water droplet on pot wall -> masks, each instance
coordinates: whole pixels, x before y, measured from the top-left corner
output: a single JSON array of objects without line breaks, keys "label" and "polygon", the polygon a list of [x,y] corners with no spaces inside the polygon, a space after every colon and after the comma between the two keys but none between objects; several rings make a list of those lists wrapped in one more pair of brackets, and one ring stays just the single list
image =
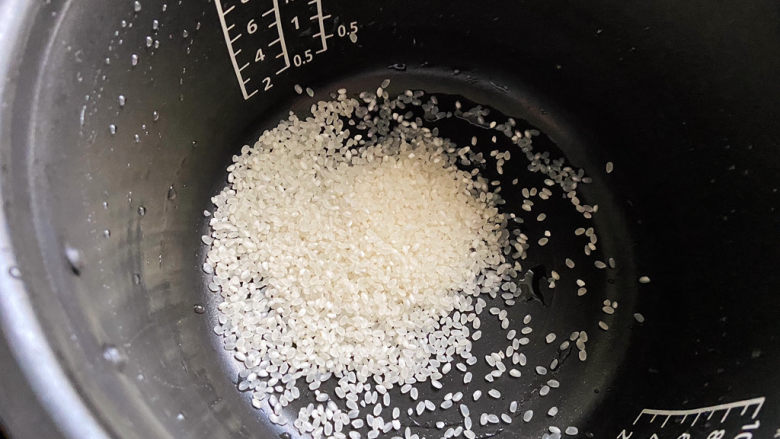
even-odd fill
[{"label": "water droplet on pot wall", "polygon": [[66,260],[72,272],[76,275],[80,275],[83,270],[84,266],[84,261],[82,252],[79,250],[66,244],[64,249],[65,255]]}]

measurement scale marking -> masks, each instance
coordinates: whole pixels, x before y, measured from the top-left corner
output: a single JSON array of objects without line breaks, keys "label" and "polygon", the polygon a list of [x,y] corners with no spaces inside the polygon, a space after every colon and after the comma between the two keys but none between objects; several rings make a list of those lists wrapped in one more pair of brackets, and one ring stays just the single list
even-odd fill
[{"label": "measurement scale marking", "polygon": [[312,3],[316,4],[317,14],[309,19],[312,20],[317,19],[320,30],[317,35],[312,37],[320,37],[321,44],[321,48],[315,52],[318,54],[324,52],[328,50],[327,43],[327,39],[324,27],[324,20],[330,17],[330,15],[324,17],[322,6],[322,0],[313,0],[309,2],[310,6]]},{"label": "measurement scale marking", "polygon": [[[323,0],[307,0],[307,4],[314,7],[307,8],[309,13],[316,12],[309,17],[309,21],[316,24],[318,32],[310,36],[315,40],[312,48],[301,54],[296,53],[294,57],[290,54],[287,44],[279,0],[271,0],[272,7],[262,12],[261,17],[273,16],[272,19],[263,20],[263,24],[270,22],[266,28],[276,30],[277,38],[269,42],[266,47],[273,48],[269,54],[269,58],[283,60],[283,65],[274,74],[278,76],[283,72],[293,67],[293,59],[297,68],[310,61],[314,55],[326,52],[329,48],[327,40],[334,37],[335,33],[327,33],[325,26],[325,20],[332,19],[332,15],[324,13]],[[233,46],[240,40],[245,40],[241,27],[245,24],[241,22],[244,12],[240,10],[239,17],[229,23],[225,17],[240,6],[234,1],[227,2],[235,4],[224,6],[225,0],[215,0],[215,4],[231,62],[243,96],[246,101],[261,90],[254,85],[248,90],[247,85],[250,81],[250,75],[255,75],[255,64],[250,60],[243,59],[241,64],[236,57],[242,53],[242,49]],[[261,23],[254,24],[251,19],[247,25],[247,33],[253,34]],[[267,75],[262,81],[265,91],[272,87],[271,78]],[[262,60],[266,55],[256,47],[250,51],[258,50],[254,61]],[[339,33],[340,38],[342,31],[347,27],[339,26]],[[297,17],[293,19],[297,31],[298,27]],[[357,21],[351,24],[354,33]],[[254,42],[258,38],[249,37]],[[294,35],[298,38],[304,35]],[[241,0],[245,4],[248,0]],[[238,43],[242,45],[251,43]],[[286,5],[290,0],[285,0]],[[279,62],[273,62],[278,66]]]},{"label": "measurement scale marking", "polygon": [[290,62],[281,22],[280,14],[279,9],[278,0],[273,0],[273,9],[276,27],[282,52],[285,62],[285,67],[277,71],[276,76],[290,67]]},{"label": "measurement scale marking", "polygon": [[651,424],[657,416],[667,416],[662,426],[666,425],[667,421],[672,417],[683,416],[683,421],[689,416],[696,415],[691,425],[694,425],[702,414],[709,412],[708,421],[716,411],[726,410],[720,422],[724,422],[732,409],[742,407],[741,415],[745,414],[748,407],[757,406],[753,412],[751,419],[756,418],[765,401],[764,397],[757,398],[695,409],[683,410],[673,410],[645,409],[641,411],[632,424],[635,426],[643,415],[652,415],[650,422]]},{"label": "measurement scale marking", "polygon": [[231,61],[243,96],[245,100],[248,99],[258,91],[256,90],[250,94],[246,91],[245,81],[244,81],[236,59],[236,54],[231,43],[236,40],[231,40],[228,27],[225,20],[225,15],[234,9],[235,5],[232,6],[225,12],[222,7],[221,0],[215,0],[215,4],[222,29],[223,29],[223,34],[228,50]]}]

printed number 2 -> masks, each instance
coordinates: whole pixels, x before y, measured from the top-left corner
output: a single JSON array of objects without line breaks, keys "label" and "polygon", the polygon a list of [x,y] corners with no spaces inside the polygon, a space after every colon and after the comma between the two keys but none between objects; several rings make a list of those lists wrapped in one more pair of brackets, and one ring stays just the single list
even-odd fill
[{"label": "printed number 2", "polygon": [[273,86],[271,82],[271,78],[270,77],[267,77],[263,78],[264,87],[264,91],[270,90],[269,89]]}]

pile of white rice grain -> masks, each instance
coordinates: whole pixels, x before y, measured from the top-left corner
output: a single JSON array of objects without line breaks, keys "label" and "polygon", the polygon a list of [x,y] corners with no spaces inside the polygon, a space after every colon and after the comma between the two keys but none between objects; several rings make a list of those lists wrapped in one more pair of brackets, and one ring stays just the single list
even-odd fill
[{"label": "pile of white rice grain", "polygon": [[250,354],[307,374],[354,370],[361,379],[380,374],[390,382],[431,375],[430,362],[439,355],[459,353],[469,347],[466,328],[454,328],[446,334],[440,330],[440,320],[455,309],[466,310],[472,305],[468,296],[482,292],[477,280],[504,263],[502,248],[509,244],[503,217],[495,206],[496,196],[490,192],[488,182],[457,167],[449,144],[426,129],[399,129],[373,145],[356,146],[340,119],[351,115],[358,102],[343,95],[333,102],[321,102],[306,121],[293,116],[263,134],[253,148],[246,146],[228,169],[229,187],[213,199],[215,205],[207,264],[214,269],[214,282],[224,298],[220,331],[240,354]]},{"label": "pile of white rice grain", "polygon": [[[293,114],[263,134],[254,146],[245,146],[228,169],[228,185],[213,200],[209,234],[202,239],[209,248],[203,270],[211,276],[210,290],[221,295],[216,332],[243,367],[239,374],[239,390],[251,392],[253,405],[266,411],[272,423],[287,425],[290,404],[302,397],[308,404],[296,403],[297,417],[291,422],[300,434],[341,439],[376,438],[380,435],[417,438],[408,422],[402,434],[401,409],[390,399],[404,395],[413,401],[406,413],[412,423],[427,412],[457,408],[462,420],[450,425],[440,420],[434,424],[444,437],[463,436],[469,439],[499,423],[530,422],[534,412],[508,400],[500,414],[483,412],[474,420],[462,392],[447,393],[441,401],[419,400],[418,384],[425,383],[438,391],[446,374],[463,374],[457,380],[469,387],[473,375],[470,368],[480,361],[472,352],[472,343],[480,340],[483,310],[498,318],[502,334],[493,340],[498,349],[483,357],[490,370],[483,380],[519,379],[530,360],[523,351],[531,337],[531,316],[510,319],[507,309],[522,295],[521,261],[534,240],[509,225],[526,215],[540,223],[546,215],[531,212],[552,195],[556,185],[587,220],[598,208],[581,203],[575,191],[584,174],[531,149],[532,131],[519,132],[513,119],[501,124],[484,120],[487,113],[481,106],[464,112],[456,101],[455,112],[441,110],[435,96],[423,103],[421,91],[408,91],[391,99],[382,85],[375,93],[361,93],[359,99],[348,97],[344,89],[311,107],[311,116],[301,120]],[[501,134],[528,160],[527,171],[544,174],[544,186],[521,189],[523,204],[516,213],[502,213],[501,183],[482,177],[489,159],[471,149],[478,143],[460,147],[429,129],[410,107],[430,121],[453,117]],[[580,361],[587,359],[587,332],[578,330],[560,344],[559,351],[576,349]],[[538,377],[559,367],[555,351],[551,358],[534,359]],[[495,149],[489,153],[499,175],[512,154]],[[550,379],[537,390],[540,398],[558,388],[558,380]],[[595,231],[582,229],[589,241],[585,254],[596,250]],[[496,389],[485,389],[486,396],[497,401],[506,398]],[[548,437],[560,437],[561,429],[550,425]],[[557,338],[549,332],[540,342],[549,345]],[[549,288],[562,278],[553,270]],[[483,391],[476,389],[469,400],[478,401]],[[542,246],[553,235],[545,230]]]}]

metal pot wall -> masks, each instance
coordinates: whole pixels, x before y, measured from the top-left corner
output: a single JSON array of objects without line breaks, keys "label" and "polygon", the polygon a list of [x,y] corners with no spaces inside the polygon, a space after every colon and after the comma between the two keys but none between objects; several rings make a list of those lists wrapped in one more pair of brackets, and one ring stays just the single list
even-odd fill
[{"label": "metal pot wall", "polygon": [[[780,319],[780,276],[776,267],[780,259],[780,113],[780,13],[775,2],[633,1],[412,2],[231,0],[163,1],[3,1],[0,10],[0,197],[3,203],[0,218],[0,419],[6,434],[14,438],[265,438],[282,434],[236,390],[235,368],[211,331],[216,317],[199,268],[203,255],[199,237],[206,225],[202,212],[225,182],[225,168],[239,148],[292,110],[304,111],[312,100],[293,91],[295,83],[314,89],[315,100],[344,85],[351,90],[373,89],[386,76],[396,88],[460,96],[525,121],[545,133],[546,144],[589,172],[595,182],[584,195],[599,200],[602,213],[594,219],[607,251],[621,263],[592,284],[622,304],[609,332],[598,336],[589,362],[565,364],[558,372],[561,381],[572,383],[550,400],[539,401],[524,388],[516,391],[530,407],[569,406],[562,423],[578,425],[581,437],[764,438],[780,430]],[[528,309],[550,308],[538,326],[563,332],[575,322],[592,320],[596,296],[582,303],[567,299],[565,291],[541,291],[542,299],[526,303]],[[499,437],[542,437],[550,421],[539,415],[532,423],[509,426]],[[615,163],[615,173],[603,173],[607,160]],[[648,320],[638,325],[632,313],[641,312]],[[192,310],[201,303],[210,310],[203,315]],[[643,274],[653,278],[648,285],[635,281]]]}]

